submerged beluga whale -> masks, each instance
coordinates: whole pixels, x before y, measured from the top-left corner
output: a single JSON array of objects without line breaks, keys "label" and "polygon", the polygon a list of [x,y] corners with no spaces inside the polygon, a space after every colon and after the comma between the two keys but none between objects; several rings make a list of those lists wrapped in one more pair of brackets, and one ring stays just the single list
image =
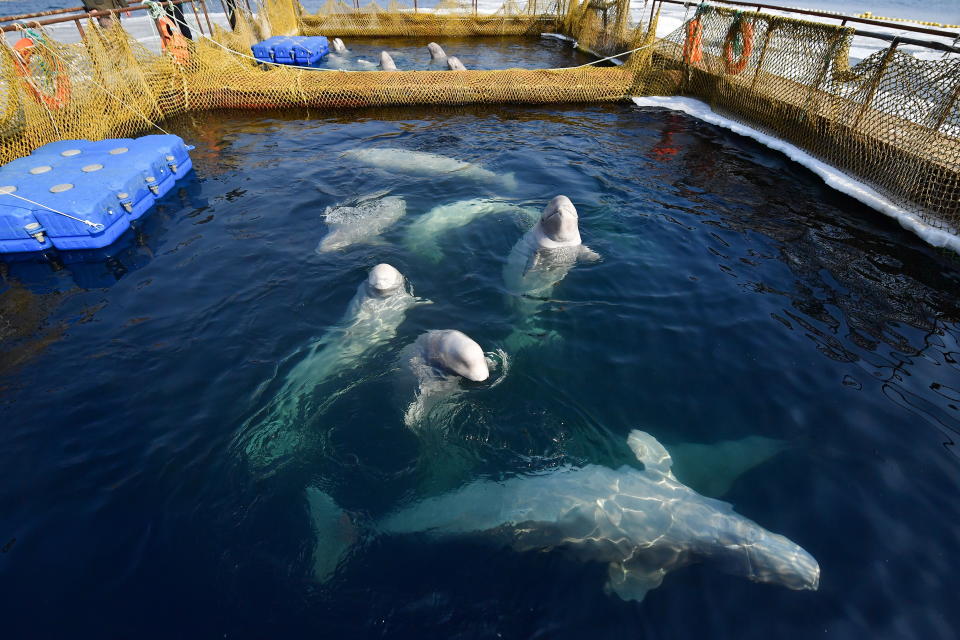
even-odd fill
[{"label": "submerged beluga whale", "polygon": [[457,228],[465,226],[483,216],[500,213],[510,213],[517,214],[524,220],[535,220],[539,215],[539,211],[528,207],[521,207],[500,199],[476,198],[436,206],[410,223],[405,232],[404,242],[411,251],[432,262],[440,262],[443,256],[439,240],[443,234]]},{"label": "submerged beluga whale", "polygon": [[517,189],[517,182],[513,173],[498,174],[477,165],[436,154],[396,148],[376,147],[378,148],[353,149],[342,152],[341,157],[362,164],[393,172],[412,175],[436,177],[448,175],[478,182],[499,184],[511,190]]},{"label": "submerged beluga whale", "polygon": [[[673,477],[670,454],[652,435],[634,429],[627,442],[644,469],[624,465],[617,470],[597,465],[567,466],[534,475],[520,476],[501,481],[477,480],[447,494],[426,499],[391,514],[373,526],[379,535],[418,535],[430,537],[471,536],[502,544],[520,552],[564,550],[581,560],[608,564],[606,590],[625,600],[641,601],[649,591],[659,586],[667,573],[699,561],[714,565],[719,569],[758,582],[777,584],[795,590],[817,590],[821,571],[815,559],[797,544],[735,513],[729,504],[700,495]],[[331,497],[316,488],[307,489],[308,506],[317,538],[314,554],[314,574],[321,581],[334,572],[351,541],[335,528],[346,519]]]},{"label": "submerged beluga whale", "polygon": [[520,312],[520,325],[506,342],[512,349],[520,349],[532,341],[531,335],[543,333],[532,324],[533,319],[545,299],[549,297],[555,287],[579,261],[595,262],[601,258],[598,254],[582,244],[578,223],[579,219],[576,208],[567,196],[559,195],[552,199],[545,207],[538,222],[513,247],[503,270],[504,283]]},{"label": "submerged beluga whale", "polygon": [[383,197],[386,192],[380,192],[360,197],[350,202],[327,208],[323,214],[329,230],[315,249],[317,253],[325,253],[340,250],[354,244],[373,242],[380,235],[406,214],[406,203],[403,198],[396,196]]},{"label": "submerged beluga whale", "polygon": [[[345,375],[362,364],[366,356],[392,339],[411,308],[431,302],[414,296],[408,288],[405,277],[393,266],[383,263],[372,268],[358,287],[340,323],[323,336],[297,352],[294,358],[305,352],[302,358],[287,374],[280,389],[264,408],[249,421],[240,434],[244,454],[253,467],[262,468],[293,452],[302,440],[305,423],[323,411],[330,402],[344,392],[344,388],[328,396],[321,406],[314,402],[314,389],[335,375]],[[359,384],[354,379],[349,385]]]}]

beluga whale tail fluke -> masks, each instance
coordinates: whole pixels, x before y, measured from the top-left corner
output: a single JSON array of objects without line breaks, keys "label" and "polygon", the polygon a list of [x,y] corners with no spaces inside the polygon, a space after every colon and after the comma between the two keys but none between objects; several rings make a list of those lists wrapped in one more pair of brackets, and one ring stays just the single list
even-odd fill
[{"label": "beluga whale tail fluke", "polygon": [[[474,540],[482,539],[523,552],[569,552],[574,559],[608,564],[608,579],[604,590],[626,600],[641,601],[649,591],[659,586],[667,573],[699,561],[752,581],[779,585],[794,590],[817,590],[820,579],[820,567],[814,558],[797,544],[735,513],[729,504],[700,495],[673,477],[671,456],[653,436],[635,429],[627,440],[643,469],[625,465],[616,470],[596,465],[559,467],[532,475],[520,475],[502,481],[479,479],[442,495],[421,499],[386,516],[371,527],[380,536],[418,535],[427,539],[466,536]],[[322,580],[331,567],[339,566],[348,546],[333,533],[345,517],[330,497],[313,494],[311,514],[314,530],[318,535],[314,556],[317,580]]]}]

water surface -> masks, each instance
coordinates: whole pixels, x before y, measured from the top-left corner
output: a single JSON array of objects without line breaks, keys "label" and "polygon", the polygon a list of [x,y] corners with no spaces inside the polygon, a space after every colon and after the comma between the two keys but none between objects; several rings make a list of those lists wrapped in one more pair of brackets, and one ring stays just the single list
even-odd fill
[{"label": "water surface", "polygon": [[[0,612],[7,637],[237,637],[586,638],[953,637],[957,623],[960,462],[954,442],[960,429],[960,269],[955,258],[930,248],[889,220],[824,186],[814,175],[754,142],[678,114],[623,105],[579,107],[378,110],[345,113],[235,114],[168,125],[194,145],[195,170],[116,247],[99,255],[79,255],[51,263],[2,263],[3,374],[0,383]],[[503,477],[567,463],[617,465],[629,462],[625,434],[639,426],[669,445],[761,435],[788,441],[792,448],[742,476],[723,497],[744,515],[804,546],[822,565],[821,590],[804,593],[753,583],[699,565],[673,573],[639,605],[603,594],[606,568],[557,553],[517,553],[476,541],[364,536],[364,526],[400,506],[474,478]],[[500,384],[469,388],[434,440],[418,435],[402,423],[406,397],[396,377],[396,356],[425,329],[459,328],[489,350],[502,347],[517,318],[501,282],[504,260],[526,227],[514,214],[492,215],[444,235],[442,262],[423,261],[404,247],[404,226],[435,205],[485,196],[537,208],[561,192],[579,208],[583,240],[604,259],[574,267],[539,308],[539,324],[560,336],[514,355]],[[244,425],[280,387],[298,350],[336,325],[368,268],[383,260],[397,266],[432,304],[413,308],[394,337],[358,369],[317,389],[319,401],[359,381],[301,427],[305,438],[279,465],[255,469],[243,455]],[[325,206],[381,189],[406,198],[409,213],[377,243],[317,256]],[[517,176],[518,188],[448,177],[411,177],[357,165],[339,157],[344,150],[393,146],[447,155]],[[325,585],[312,576],[313,534],[306,510],[305,487],[320,487],[348,511],[361,532],[349,558]],[[439,462],[442,478],[424,470]]]}]

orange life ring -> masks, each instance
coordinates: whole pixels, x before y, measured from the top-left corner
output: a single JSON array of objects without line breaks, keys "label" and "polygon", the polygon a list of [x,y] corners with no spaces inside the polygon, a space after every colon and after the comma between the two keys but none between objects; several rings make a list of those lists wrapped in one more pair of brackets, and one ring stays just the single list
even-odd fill
[{"label": "orange life ring", "polygon": [[59,58],[55,58],[53,72],[53,90],[51,94],[41,89],[33,79],[34,75],[28,65],[33,55],[36,44],[33,39],[24,37],[17,41],[13,48],[16,55],[14,59],[16,71],[21,77],[36,100],[43,103],[50,108],[58,109],[64,106],[69,100],[71,92],[70,80],[63,63]]},{"label": "orange life ring", "polygon": [[[747,19],[735,19],[729,30],[725,39],[724,46],[725,68],[727,73],[735,75],[743,71],[749,61],[752,53],[754,33],[753,24]],[[734,53],[734,43],[738,36],[742,39],[742,49],[738,58]]]},{"label": "orange life ring", "polygon": [[686,24],[686,36],[683,49],[683,60],[688,64],[696,63],[701,61],[703,56],[702,49],[703,28],[699,17],[695,17]]},{"label": "orange life ring", "polygon": [[177,26],[170,18],[164,16],[157,19],[156,25],[159,32],[163,51],[170,53],[177,62],[184,65],[189,59],[189,53],[188,42]]}]

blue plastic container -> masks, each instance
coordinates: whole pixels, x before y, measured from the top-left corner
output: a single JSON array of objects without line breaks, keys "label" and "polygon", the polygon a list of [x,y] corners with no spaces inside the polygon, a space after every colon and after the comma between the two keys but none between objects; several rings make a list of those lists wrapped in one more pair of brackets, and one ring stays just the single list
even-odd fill
[{"label": "blue plastic container", "polygon": [[15,160],[0,168],[0,191],[11,191],[0,195],[0,253],[39,251],[52,247],[62,250],[97,249],[110,245],[181,178],[192,169],[188,148],[179,137],[171,135],[152,135],[134,139],[114,139],[101,141],[71,140],[54,142],[37,149],[29,156]]},{"label": "blue plastic container", "polygon": [[275,36],[256,44],[251,47],[254,57],[261,61],[295,65],[307,65],[316,63],[329,53],[329,44],[327,38],[322,36]]}]

